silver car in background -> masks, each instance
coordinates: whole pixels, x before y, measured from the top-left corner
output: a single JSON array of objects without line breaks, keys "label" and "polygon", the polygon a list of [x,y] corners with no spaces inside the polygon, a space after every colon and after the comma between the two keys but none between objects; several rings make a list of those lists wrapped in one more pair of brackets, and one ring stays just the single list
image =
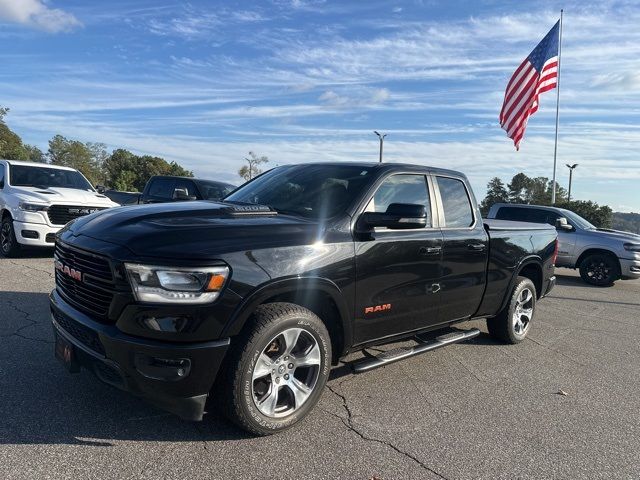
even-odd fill
[{"label": "silver car in background", "polygon": [[549,224],[555,225],[558,231],[559,249],[556,267],[578,268],[583,281],[598,286],[609,286],[619,279],[640,279],[640,235],[632,233],[598,228],[575,213],[562,208],[533,205],[496,203],[489,209],[488,218]]}]

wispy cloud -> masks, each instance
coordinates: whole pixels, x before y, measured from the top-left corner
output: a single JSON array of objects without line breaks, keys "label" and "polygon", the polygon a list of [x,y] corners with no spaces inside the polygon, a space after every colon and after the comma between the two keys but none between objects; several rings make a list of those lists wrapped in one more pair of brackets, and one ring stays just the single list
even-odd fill
[{"label": "wispy cloud", "polygon": [[[464,3],[464,11],[430,15],[430,2],[404,2],[399,10],[387,2],[339,2],[274,0],[269,4],[244,2],[240,10],[196,0],[186,3],[118,0],[118,9],[101,2],[73,10],[89,26],[77,33],[80,39],[101,39],[95,48],[82,48],[74,56],[38,54],[35,48],[0,54],[7,67],[0,73],[0,102],[13,108],[8,120],[25,135],[26,140],[46,147],[46,139],[58,132],[87,141],[96,140],[178,160],[201,175],[235,178],[236,160],[252,149],[269,156],[274,163],[345,159],[374,161],[378,151],[373,128],[390,132],[385,148],[388,161],[411,161],[461,169],[469,174],[480,195],[490,175],[506,178],[521,169],[530,174],[550,176],[553,148],[554,94],[542,96],[540,111],[531,119],[521,152],[516,153],[496,122],[505,84],[511,73],[559,17],[546,5],[522,2],[511,9],[498,2]],[[615,196],[625,188],[604,188],[598,181],[627,185],[638,181],[640,136],[637,126],[640,113],[640,8],[631,2],[568,0],[564,30],[559,153],[561,161],[580,163],[576,188],[600,201],[640,207],[640,197],[627,201]],[[50,2],[25,0],[52,8]],[[111,40],[118,35],[117,50]]]},{"label": "wispy cloud", "polygon": [[8,21],[17,23],[54,33],[70,31],[82,25],[80,21],[72,14],[56,8],[49,7],[47,2],[43,0],[0,0],[0,18]]}]

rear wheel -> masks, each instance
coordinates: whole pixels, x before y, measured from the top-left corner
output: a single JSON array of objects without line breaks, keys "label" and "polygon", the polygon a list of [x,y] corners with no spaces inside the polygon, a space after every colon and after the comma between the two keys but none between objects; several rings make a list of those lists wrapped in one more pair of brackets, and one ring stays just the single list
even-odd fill
[{"label": "rear wheel", "polygon": [[2,220],[0,227],[0,251],[4,257],[15,257],[19,255],[20,251],[20,244],[17,242],[13,225],[13,219],[7,215]]},{"label": "rear wheel", "polygon": [[583,259],[580,265],[579,269],[581,277],[585,282],[595,286],[603,287],[610,286],[619,278],[619,265],[617,259],[611,255],[605,254],[592,254]]},{"label": "rear wheel", "polygon": [[518,277],[508,304],[496,317],[487,319],[487,325],[490,335],[495,338],[502,341],[513,344],[518,343],[524,340],[530,329],[532,320],[534,316],[536,304],[536,289],[534,284],[529,278],[523,277]]},{"label": "rear wheel", "polygon": [[228,367],[222,376],[221,400],[228,417],[243,429],[258,435],[267,435],[287,429],[306,417],[320,398],[330,372],[331,347],[330,338],[323,321],[312,312],[297,305],[286,303],[273,303],[260,306],[254,314],[252,328],[243,335],[230,353]]}]

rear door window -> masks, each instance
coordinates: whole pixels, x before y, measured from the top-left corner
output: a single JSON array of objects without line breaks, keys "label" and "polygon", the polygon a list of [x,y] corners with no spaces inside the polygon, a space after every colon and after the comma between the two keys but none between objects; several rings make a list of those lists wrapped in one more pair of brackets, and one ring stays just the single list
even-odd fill
[{"label": "rear door window", "polygon": [[0,188],[3,188],[4,186],[5,172],[5,168],[4,164],[0,164]]},{"label": "rear door window", "polygon": [[[198,192],[195,184],[193,181],[182,179],[177,179],[174,186],[174,190],[177,189],[181,189],[185,190],[187,195],[190,196],[199,197]],[[173,190],[172,195],[173,197]]]},{"label": "rear door window", "polygon": [[555,224],[555,220],[552,220],[554,213],[543,209],[534,208],[512,207],[500,207],[496,215],[496,219],[505,220],[526,222],[543,224],[548,223]]},{"label": "rear door window", "polygon": [[459,179],[437,176],[437,181],[444,212],[445,228],[467,228],[472,226],[474,222],[474,218],[473,209],[464,183]]},{"label": "rear door window", "polygon": [[173,196],[175,180],[168,178],[158,178],[152,180],[148,195],[158,199],[162,199],[171,200]]}]

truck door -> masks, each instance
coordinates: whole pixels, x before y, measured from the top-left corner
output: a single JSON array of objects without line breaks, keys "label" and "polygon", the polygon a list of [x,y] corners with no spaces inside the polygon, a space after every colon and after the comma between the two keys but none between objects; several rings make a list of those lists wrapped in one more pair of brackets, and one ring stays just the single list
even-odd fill
[{"label": "truck door", "polygon": [[422,328],[438,322],[439,293],[437,284],[440,277],[440,268],[442,245],[442,235],[436,223],[427,176],[422,174],[395,174],[385,178],[367,204],[365,211],[384,212],[391,203],[424,204],[428,213],[427,227],[407,230],[391,230],[384,228],[376,228],[365,238],[355,237],[356,269],[356,291],[354,336],[357,344]]},{"label": "truck door", "polygon": [[[556,265],[563,266],[572,267],[575,263],[576,258],[574,252],[575,252],[576,240],[578,234],[574,224],[573,226],[573,230],[569,231],[561,229],[557,229],[559,246],[558,244],[558,255]],[[552,211],[545,211],[546,215],[545,222],[551,225],[556,226],[558,219],[562,217],[562,214]],[[566,220],[570,223],[569,219]]]},{"label": "truck door", "polygon": [[440,319],[442,323],[471,316],[476,312],[482,300],[485,288],[488,253],[488,237],[477,209],[472,206],[475,201],[461,178],[437,175],[433,183],[436,190],[443,239],[442,276],[440,280],[441,292]]}]

